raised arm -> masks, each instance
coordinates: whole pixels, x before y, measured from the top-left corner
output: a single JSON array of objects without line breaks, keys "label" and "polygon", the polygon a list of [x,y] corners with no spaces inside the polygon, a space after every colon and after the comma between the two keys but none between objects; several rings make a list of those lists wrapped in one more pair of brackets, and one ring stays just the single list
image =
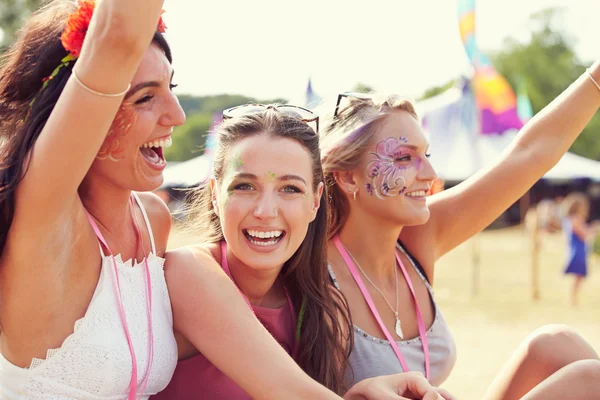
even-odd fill
[{"label": "raised arm", "polygon": [[[431,218],[426,227],[418,229],[431,235],[436,259],[484,229],[525,193],[538,180],[560,160],[596,112],[600,106],[600,91],[587,73],[582,76],[531,120],[519,133],[510,147],[502,156],[499,161],[460,184],[446,191],[431,197],[430,202]],[[596,82],[600,82],[600,62],[596,62],[589,70]],[[403,234],[409,235],[419,231],[408,228]]]},{"label": "raised arm", "polygon": [[29,167],[17,192],[17,218],[30,219],[43,226],[45,222],[58,220],[71,210],[77,195],[77,189],[90,167],[102,144],[123,99],[123,95],[110,97],[92,93],[114,94],[123,93],[128,87],[149,44],[156,29],[164,0],[102,0],[97,3],[80,55],[64,88],[31,153]]}]

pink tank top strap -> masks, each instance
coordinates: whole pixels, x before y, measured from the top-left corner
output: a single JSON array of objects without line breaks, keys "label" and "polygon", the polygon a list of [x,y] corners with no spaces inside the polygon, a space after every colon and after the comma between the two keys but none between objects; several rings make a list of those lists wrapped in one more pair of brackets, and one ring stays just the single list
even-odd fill
[{"label": "pink tank top strap", "polygon": [[[336,235],[333,239],[334,244],[338,250],[361,292],[372,314],[376,320],[381,330],[392,348],[405,372],[409,371],[408,366],[396,342],[383,322],[370,294],[363,281],[354,262],[340,240],[339,235]],[[429,350],[425,326],[420,308],[417,301],[413,286],[407,271],[397,253],[395,253],[396,261],[401,269],[414,301],[420,338],[422,342],[425,360],[425,366],[426,378],[429,379],[430,375],[430,361]]]}]

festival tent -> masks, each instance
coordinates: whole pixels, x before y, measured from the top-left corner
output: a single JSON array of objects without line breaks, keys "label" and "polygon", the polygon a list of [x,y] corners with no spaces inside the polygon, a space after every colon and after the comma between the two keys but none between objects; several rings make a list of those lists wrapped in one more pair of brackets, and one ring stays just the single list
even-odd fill
[{"label": "festival tent", "polygon": [[[430,142],[431,162],[439,176],[446,181],[453,182],[461,182],[479,170],[498,160],[501,155],[509,146],[517,134],[516,130],[510,130],[501,135],[487,134],[479,134],[477,116],[474,105],[474,99],[467,80],[463,80],[458,86],[452,88],[438,96],[420,102],[416,104],[417,111],[421,117]],[[543,178],[549,180],[567,180],[581,178],[587,178],[600,182],[600,163],[568,152],[561,159]]]},{"label": "festival tent", "polygon": [[164,178],[162,189],[177,188],[186,188],[195,186],[204,181],[208,178],[211,171],[212,158],[208,155],[202,155],[186,161],[178,163],[168,164],[163,174]]}]

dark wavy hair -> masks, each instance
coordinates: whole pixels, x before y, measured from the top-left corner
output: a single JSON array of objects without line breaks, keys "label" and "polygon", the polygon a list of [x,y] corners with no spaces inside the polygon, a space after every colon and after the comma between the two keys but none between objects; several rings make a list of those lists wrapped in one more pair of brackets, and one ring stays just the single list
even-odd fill
[{"label": "dark wavy hair", "polygon": [[[15,208],[15,192],[20,182],[27,171],[29,157],[40,134],[60,96],[71,74],[74,63],[60,69],[59,73],[42,89],[43,79],[49,76],[68,53],[63,47],[60,38],[69,15],[76,10],[76,2],[65,0],[56,0],[47,4],[32,15],[21,31],[17,40],[5,54],[0,62],[0,255],[2,254],[13,219]],[[156,32],[152,41],[161,48],[170,62],[172,61],[170,48],[161,33]]]},{"label": "dark wavy hair", "polygon": [[[307,235],[297,251],[284,265],[280,275],[293,303],[295,310],[300,310],[303,302],[305,311],[301,327],[301,333],[296,361],[309,376],[337,393],[343,393],[346,389],[344,382],[344,375],[350,351],[353,345],[352,324],[346,299],[341,292],[334,289],[329,280],[326,251],[327,213],[327,201],[323,195],[315,220],[309,224]],[[313,190],[317,190],[319,184],[324,178],[320,161],[319,142],[318,137],[312,128],[300,120],[283,114],[272,108],[262,112],[243,116],[226,121],[216,129],[215,134],[218,138],[213,167],[213,176],[218,182],[222,179],[227,158],[231,148],[240,140],[251,135],[265,134],[278,138],[289,138],[299,143],[310,153],[312,161]],[[219,219],[213,208],[210,185],[204,185],[192,192],[190,224],[192,228],[200,233],[202,242],[215,243],[224,240]]]}]

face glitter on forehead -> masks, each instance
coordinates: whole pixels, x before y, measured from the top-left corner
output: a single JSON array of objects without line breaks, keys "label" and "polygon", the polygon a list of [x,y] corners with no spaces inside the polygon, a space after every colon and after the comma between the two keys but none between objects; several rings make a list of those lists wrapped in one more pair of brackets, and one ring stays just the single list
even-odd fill
[{"label": "face glitter on forehead", "polygon": [[236,154],[238,155],[233,159],[233,164],[232,164],[235,171],[237,171],[241,168],[243,167],[244,163],[242,159],[240,154]]},{"label": "face glitter on forehead", "polygon": [[128,103],[123,103],[113,121],[113,122],[105,140],[100,149],[96,157],[98,160],[105,160],[107,159],[116,162],[120,160],[123,150],[121,147],[121,140],[131,129],[137,120],[137,115],[132,104]]},{"label": "face glitter on forehead", "polygon": [[275,180],[276,174],[273,172],[269,170],[266,174],[266,178],[270,180]]},{"label": "face glitter on forehead", "polygon": [[379,199],[400,195],[407,191],[405,173],[411,169],[419,170],[422,160],[415,150],[405,144],[409,141],[404,137],[390,137],[381,141],[377,144],[375,152],[368,153],[374,157],[367,165],[367,177],[369,181],[365,186],[366,191],[371,195],[376,195]]}]

